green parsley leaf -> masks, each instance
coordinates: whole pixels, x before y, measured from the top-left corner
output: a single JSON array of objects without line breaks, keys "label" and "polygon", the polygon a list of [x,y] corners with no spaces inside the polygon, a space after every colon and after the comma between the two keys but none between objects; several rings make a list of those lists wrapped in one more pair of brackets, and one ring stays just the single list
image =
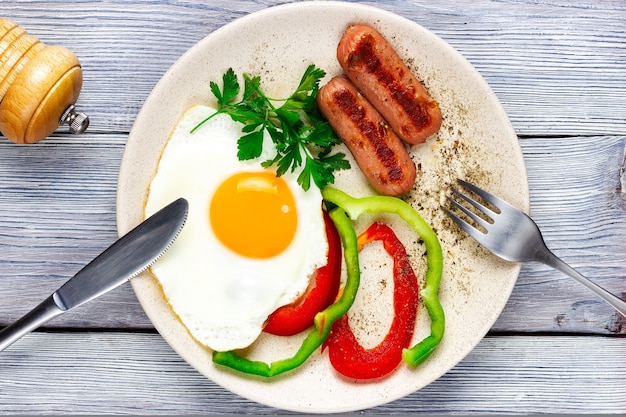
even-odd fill
[{"label": "green parsley leaf", "polygon": [[312,181],[317,187],[322,188],[334,182],[336,170],[349,169],[350,166],[343,153],[330,154],[332,147],[341,142],[319,111],[316,101],[320,80],[326,75],[322,69],[309,65],[302,76],[298,86],[290,96],[284,99],[269,99],[261,89],[261,77],[243,74],[244,83],[243,96],[239,100],[240,86],[232,67],[222,76],[222,89],[214,82],[209,82],[210,90],[217,100],[218,106],[217,112],[205,119],[192,129],[192,133],[217,114],[227,114],[234,120],[243,124],[242,134],[237,143],[239,160],[257,159],[262,153],[264,144],[264,134],[268,134],[274,146],[275,154],[260,164],[265,168],[275,167],[277,176],[300,170],[297,181],[304,190],[309,190]]},{"label": "green parsley leaf", "polygon": [[[224,106],[229,104],[234,101],[239,93],[240,87],[236,76],[231,67],[223,76],[223,93],[216,97],[220,106]],[[215,89],[211,88],[212,91],[215,95]]]},{"label": "green parsley leaf", "polygon": [[239,138],[238,143],[238,151],[237,155],[239,160],[248,160],[257,158],[261,155],[263,146],[263,130],[256,130]]}]

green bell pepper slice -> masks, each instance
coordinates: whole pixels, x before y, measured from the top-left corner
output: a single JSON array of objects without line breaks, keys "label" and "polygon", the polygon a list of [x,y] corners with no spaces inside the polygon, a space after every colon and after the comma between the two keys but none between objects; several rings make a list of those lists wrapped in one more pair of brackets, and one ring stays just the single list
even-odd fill
[{"label": "green bell pepper slice", "polygon": [[335,188],[325,187],[322,191],[323,200],[334,206],[329,212],[330,216],[337,228],[342,242],[347,270],[347,279],[341,295],[337,301],[316,315],[313,327],[294,356],[270,363],[250,360],[233,351],[214,351],[213,362],[246,373],[267,377],[272,377],[296,368],[309,358],[311,354],[321,346],[328,336],[334,322],[348,311],[353,304],[360,282],[360,272],[357,239],[351,220],[356,220],[362,213],[392,213],[401,217],[421,238],[427,250],[427,263],[426,282],[419,295],[427,309],[431,322],[430,335],[410,348],[404,349],[402,355],[404,362],[414,367],[424,362],[435,349],[443,337],[445,326],[445,315],[438,297],[443,268],[443,260],[442,249],[437,235],[416,211],[406,202],[397,198],[385,196],[375,196],[355,198]]},{"label": "green bell pepper slice", "polygon": [[431,322],[430,330],[431,334],[415,345],[402,351],[403,361],[414,367],[424,362],[435,349],[442,339],[445,328],[445,315],[438,296],[439,288],[443,271],[443,258],[442,249],[437,235],[423,218],[406,202],[397,198],[379,195],[360,198],[355,198],[335,188],[327,187],[322,190],[322,195],[325,200],[340,207],[355,221],[363,213],[392,213],[401,217],[421,238],[426,248],[427,264],[427,270],[425,280],[425,286],[420,291],[420,296],[428,312]]},{"label": "green bell pepper slice", "polygon": [[246,373],[267,377],[271,377],[291,370],[299,366],[307,360],[313,352],[317,350],[327,338],[334,322],[348,311],[353,304],[360,282],[360,269],[358,259],[358,251],[357,236],[350,220],[341,208],[335,207],[328,213],[335,224],[341,239],[347,271],[347,278],[340,297],[337,301],[315,316],[313,327],[294,356],[270,363],[250,360],[233,351],[214,351],[213,356],[213,362]]}]

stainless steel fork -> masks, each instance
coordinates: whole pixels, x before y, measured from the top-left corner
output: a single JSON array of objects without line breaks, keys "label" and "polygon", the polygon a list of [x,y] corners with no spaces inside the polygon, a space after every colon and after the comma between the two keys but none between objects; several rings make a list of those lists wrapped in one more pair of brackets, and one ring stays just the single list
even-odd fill
[{"label": "stainless steel fork", "polygon": [[[478,228],[463,219],[447,208],[442,208],[452,220],[480,244],[498,256],[506,260],[518,262],[537,261],[554,268],[570,276],[585,286],[612,306],[619,312],[626,317],[626,302],[612,294],[583,276],[551,252],[547,247],[536,223],[527,215],[510,204],[490,193],[474,185],[459,179],[460,185],[483,199],[494,207],[496,212],[455,188],[452,188],[453,197],[448,197],[449,202],[474,222]],[[485,219],[469,209],[467,205],[456,200],[460,199],[468,203],[489,220]]]}]

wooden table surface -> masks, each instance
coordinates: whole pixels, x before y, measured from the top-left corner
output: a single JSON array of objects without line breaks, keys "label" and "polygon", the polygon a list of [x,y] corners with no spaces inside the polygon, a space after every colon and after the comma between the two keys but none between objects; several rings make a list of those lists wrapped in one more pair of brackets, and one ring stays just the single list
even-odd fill
[{"label": "wooden table surface", "polygon": [[[622,0],[415,0],[407,1],[383,0],[364,2],[402,15],[433,31],[462,53],[487,80],[504,106],[519,137],[529,176],[531,213],[543,231],[547,244],[563,259],[613,293],[626,297],[626,208],[621,180],[626,134],[626,3]],[[161,76],[185,51],[215,29],[243,16],[284,2],[272,0],[46,0],[2,0],[0,16],[14,20],[47,45],[63,45],[75,53],[83,65],[84,83],[78,106],[92,118],[87,133],[77,136],[62,129],[38,144],[20,147],[0,137],[0,327],[9,324],[36,305],[116,239],[115,209],[118,170],[130,128],[145,99]],[[618,413],[626,412],[626,320],[574,280],[539,264],[524,264],[509,303],[487,336],[463,361],[431,385],[404,398],[363,412],[367,414]],[[287,414],[239,397],[200,375],[174,353],[149,322],[128,284],[87,305],[58,318],[0,354],[0,414]]]}]

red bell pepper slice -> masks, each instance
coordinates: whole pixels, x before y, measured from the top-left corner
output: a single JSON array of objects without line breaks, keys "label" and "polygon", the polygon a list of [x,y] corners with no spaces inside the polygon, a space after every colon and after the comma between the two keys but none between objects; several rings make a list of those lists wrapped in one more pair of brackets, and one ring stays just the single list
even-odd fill
[{"label": "red bell pepper slice", "polygon": [[333,303],[337,296],[340,286],[342,258],[342,249],[339,235],[334,223],[326,211],[324,211],[325,228],[328,244],[328,255],[327,264],[319,268],[311,279],[310,283],[304,294],[295,302],[278,309],[271,314],[266,322],[263,330],[268,333],[280,336],[290,336],[302,332],[313,325],[315,315]]},{"label": "red bell pepper slice", "polygon": [[376,240],[382,241],[385,250],[393,258],[394,292],[393,296],[394,316],[390,329],[384,339],[376,346],[370,349],[365,349],[358,341],[350,328],[347,315],[342,316],[334,323],[329,336],[323,346],[328,348],[330,362],[339,373],[347,377],[358,379],[370,379],[383,377],[395,369],[401,361],[403,348],[409,348],[413,335],[417,314],[419,286],[417,279],[408,259],[406,250],[391,228],[381,223],[374,223],[358,238],[359,250],[366,244]]}]

